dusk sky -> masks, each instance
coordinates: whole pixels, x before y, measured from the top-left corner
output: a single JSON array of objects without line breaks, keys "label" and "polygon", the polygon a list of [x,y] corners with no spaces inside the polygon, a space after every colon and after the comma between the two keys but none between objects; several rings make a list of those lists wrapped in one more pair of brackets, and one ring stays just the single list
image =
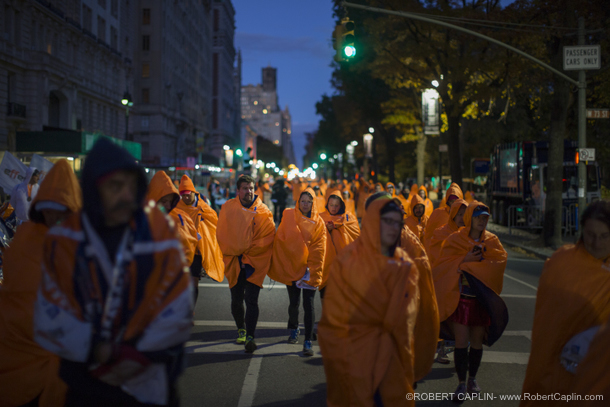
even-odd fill
[{"label": "dusk sky", "polygon": [[[320,117],[315,114],[315,104],[323,94],[332,94],[333,90],[330,85],[332,59],[334,54],[331,39],[335,23],[332,14],[332,4],[330,0],[309,0],[305,1],[287,0],[232,0],[236,13],[236,33],[235,46],[242,51],[242,85],[262,83],[262,68],[268,66],[277,68],[278,94],[281,109],[288,105],[292,118],[292,136],[297,164],[300,168],[304,152],[305,140],[304,133],[316,130]],[[502,0],[503,5],[511,4],[513,0]]]}]

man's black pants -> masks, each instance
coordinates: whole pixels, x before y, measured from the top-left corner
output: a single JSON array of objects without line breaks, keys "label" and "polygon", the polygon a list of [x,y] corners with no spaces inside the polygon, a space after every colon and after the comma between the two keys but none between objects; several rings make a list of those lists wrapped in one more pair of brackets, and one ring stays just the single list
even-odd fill
[{"label": "man's black pants", "polygon": [[[253,272],[252,266],[246,265],[246,268],[241,269],[237,284],[230,289],[231,295],[231,311],[238,329],[246,329],[247,336],[254,336],[259,314],[258,299],[261,288],[255,284],[248,281],[246,271],[248,267]],[[244,311],[244,300],[247,308]]]}]

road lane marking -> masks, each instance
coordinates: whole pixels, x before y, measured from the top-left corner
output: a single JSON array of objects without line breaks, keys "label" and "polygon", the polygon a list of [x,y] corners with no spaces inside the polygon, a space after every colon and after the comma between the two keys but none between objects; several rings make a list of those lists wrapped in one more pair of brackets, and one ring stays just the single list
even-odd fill
[{"label": "road lane marking", "polygon": [[534,286],[526,282],[511,276],[506,273],[504,273],[504,276],[510,279],[520,283],[528,287],[533,289],[533,290],[537,291],[537,287]]},{"label": "road lane marking", "polygon": [[[187,354],[194,353],[207,353],[214,354],[221,353],[225,354],[244,355],[244,344],[236,344],[234,340],[202,341],[198,340],[196,341],[188,341],[185,345],[185,350]],[[257,342],[258,348],[253,355],[274,356],[289,356],[302,357],[302,344],[288,344],[284,339],[280,342]],[[314,353],[314,357],[321,357],[319,350],[319,346],[313,344]]]},{"label": "road lane marking", "polygon": [[253,405],[254,397],[256,392],[257,384],[262,362],[263,354],[254,354],[250,362],[242,388],[240,398],[238,403],[238,407],[250,407]]},{"label": "road lane marking", "polygon": [[538,297],[535,295],[528,295],[510,294],[501,294],[500,297],[505,298],[516,298],[531,299],[535,299]]},{"label": "road lane marking", "polygon": [[[210,288],[220,288],[229,289],[229,285],[225,283],[199,283],[198,285],[199,287]],[[266,285],[264,285],[262,289],[286,289],[286,285],[279,283],[275,284],[270,287]]]},{"label": "road lane marking", "polygon": [[[195,326],[224,326],[233,327],[237,329],[234,321],[210,320],[193,320]],[[257,328],[283,328],[287,329],[287,322],[263,322],[259,321],[257,324]],[[305,325],[301,324],[299,325],[302,327]]]},{"label": "road lane marking", "polygon": [[521,261],[538,262],[544,262],[546,261],[541,259],[535,258],[530,258],[532,259],[524,258],[509,258],[506,260],[511,261]]},{"label": "road lane marking", "polygon": [[503,336],[523,336],[531,340],[532,336],[532,331],[504,331],[503,334]]},{"label": "road lane marking", "polygon": [[522,365],[527,365],[529,360],[529,353],[521,352],[508,352],[492,351],[485,349],[483,352],[482,362],[485,363],[517,364]]}]

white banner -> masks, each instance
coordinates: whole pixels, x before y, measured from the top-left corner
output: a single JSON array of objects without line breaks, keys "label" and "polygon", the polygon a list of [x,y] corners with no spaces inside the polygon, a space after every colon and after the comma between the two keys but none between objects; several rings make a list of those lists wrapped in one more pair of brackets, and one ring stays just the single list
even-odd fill
[{"label": "white banner", "polygon": [[11,152],[6,151],[0,165],[0,185],[6,194],[10,194],[12,190],[15,186],[23,181],[28,167],[10,153]]},{"label": "white banner", "polygon": [[39,184],[41,184],[45,176],[50,170],[54,164],[43,157],[36,154],[34,154],[31,159],[30,166],[39,170],[40,171]]}]

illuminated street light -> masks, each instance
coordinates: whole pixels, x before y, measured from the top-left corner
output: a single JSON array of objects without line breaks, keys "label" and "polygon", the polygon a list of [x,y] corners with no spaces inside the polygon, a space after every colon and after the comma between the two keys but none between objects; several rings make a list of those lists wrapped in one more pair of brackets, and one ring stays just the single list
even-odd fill
[{"label": "illuminated street light", "polygon": [[313,169],[317,169],[318,168],[318,164],[317,163],[313,163],[312,166]]},{"label": "illuminated street light", "polygon": [[374,131],[375,131],[373,127],[369,127],[369,133],[374,133]]},{"label": "illuminated street light", "polygon": [[327,156],[325,153],[322,153],[321,152],[320,157],[322,160],[326,160]]},{"label": "illuminated street light", "polygon": [[241,149],[237,149],[235,152],[235,153],[238,157],[242,157],[243,155],[243,153]]},{"label": "illuminated street light", "polygon": [[356,146],[358,146],[358,142],[356,141],[352,141],[350,144],[355,147]]},{"label": "illuminated street light", "polygon": [[438,87],[439,86],[439,82],[437,80],[433,80],[431,83],[434,87]]},{"label": "illuminated street light", "polygon": [[226,152],[227,151],[230,149],[230,146],[226,145],[224,145],[223,148]]}]

